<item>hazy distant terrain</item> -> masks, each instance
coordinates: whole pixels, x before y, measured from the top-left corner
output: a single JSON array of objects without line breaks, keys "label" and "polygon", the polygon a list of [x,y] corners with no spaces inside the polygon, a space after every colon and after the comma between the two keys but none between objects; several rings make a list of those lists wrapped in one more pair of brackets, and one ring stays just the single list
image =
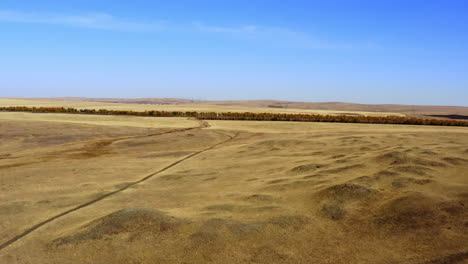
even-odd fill
[{"label": "hazy distant terrain", "polygon": [[296,114],[300,113],[307,114],[321,114],[338,115],[342,114],[380,116],[405,116],[405,114],[390,112],[377,112],[355,111],[344,111],[333,109],[308,109],[290,108],[242,106],[222,105],[199,103],[186,103],[182,104],[176,103],[169,103],[179,99],[154,99],[159,101],[154,101],[145,103],[125,102],[109,102],[105,100],[102,102],[97,99],[88,99],[91,101],[84,101],[80,99],[71,100],[57,99],[22,98],[0,98],[0,106],[25,106],[48,107],[66,107],[79,108],[98,109],[121,110],[125,110],[146,111],[150,110],[169,111],[187,111],[210,112],[252,112],[261,113],[265,112],[278,113],[291,113]]},{"label": "hazy distant terrain", "polygon": [[221,101],[190,100],[186,99],[166,98],[152,98],[130,99],[104,98],[90,98],[68,97],[62,98],[51,98],[55,100],[75,101],[98,102],[102,102],[140,104],[199,104],[223,106],[234,106],[262,108],[270,107],[279,108],[311,109],[318,110],[358,111],[365,112],[386,112],[401,113],[409,115],[433,115],[431,114],[448,115],[456,114],[461,115],[468,115],[468,107],[458,106],[433,106],[386,104],[361,104],[353,103],[331,102],[321,102],[317,103],[311,102],[301,102],[270,100],[243,100]]},{"label": "hazy distant terrain", "polygon": [[[446,127],[389,125],[236,121],[204,121],[182,118],[172,118],[0,112],[0,245],[0,263],[373,263],[468,263],[468,129],[461,127]],[[127,104],[76,101],[68,103],[74,107],[131,107]],[[37,104],[54,104],[49,101],[36,100]],[[145,105],[132,105],[138,109]]]}]

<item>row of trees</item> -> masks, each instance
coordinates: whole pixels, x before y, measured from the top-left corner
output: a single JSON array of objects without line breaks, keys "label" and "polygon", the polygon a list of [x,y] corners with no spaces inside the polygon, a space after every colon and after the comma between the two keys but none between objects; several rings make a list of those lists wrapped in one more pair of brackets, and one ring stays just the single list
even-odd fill
[{"label": "row of trees", "polygon": [[425,125],[448,126],[468,126],[468,122],[455,120],[431,119],[414,118],[390,116],[361,116],[339,115],[298,114],[266,113],[236,112],[225,112],[221,113],[211,112],[202,112],[162,111],[137,111],[97,109],[82,109],[58,107],[37,107],[15,106],[0,107],[0,111],[15,111],[28,112],[51,113],[65,113],[88,114],[111,115],[151,116],[160,117],[191,117],[206,120],[246,120],[269,121],[289,121],[312,122],[329,122],[352,123],[392,124]]}]

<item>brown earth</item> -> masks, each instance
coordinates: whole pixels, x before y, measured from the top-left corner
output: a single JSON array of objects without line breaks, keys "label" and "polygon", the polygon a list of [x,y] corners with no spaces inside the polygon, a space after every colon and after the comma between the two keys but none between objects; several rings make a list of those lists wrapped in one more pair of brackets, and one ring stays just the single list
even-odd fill
[{"label": "brown earth", "polygon": [[60,114],[0,113],[0,263],[339,263],[468,263],[468,128],[384,125],[231,121],[210,121],[206,123],[181,118],[95,117]]}]

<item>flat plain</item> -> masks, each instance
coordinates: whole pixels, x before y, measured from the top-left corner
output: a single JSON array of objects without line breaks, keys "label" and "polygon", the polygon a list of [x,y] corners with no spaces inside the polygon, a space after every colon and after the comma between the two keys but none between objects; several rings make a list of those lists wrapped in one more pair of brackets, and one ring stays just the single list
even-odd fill
[{"label": "flat plain", "polygon": [[[468,263],[468,129],[460,127],[246,121],[201,121],[183,118],[169,118],[64,114],[10,113],[1,112],[0,117],[0,242],[0,263],[338,263]],[[95,102],[76,102],[69,107],[87,107]],[[103,108],[118,104],[104,103]]]},{"label": "flat plain", "polygon": [[[184,104],[158,104],[130,103],[125,100],[118,100],[116,103],[104,101],[85,101],[78,99],[71,101],[66,101],[48,98],[41,99],[37,98],[0,98],[0,106],[7,106],[64,107],[96,109],[121,110],[146,111],[187,111],[210,112],[248,112],[261,113],[265,112],[276,113],[303,114],[313,114],[332,115],[349,114],[358,115],[381,116],[386,116],[390,115],[397,116],[405,116],[405,113],[400,113],[388,111],[373,111],[355,110],[349,110],[319,109],[285,108],[267,107],[264,103],[242,104],[231,104],[225,103],[218,105],[215,104],[216,102],[188,103],[183,100]],[[468,111],[468,107],[464,107],[465,110]]]}]

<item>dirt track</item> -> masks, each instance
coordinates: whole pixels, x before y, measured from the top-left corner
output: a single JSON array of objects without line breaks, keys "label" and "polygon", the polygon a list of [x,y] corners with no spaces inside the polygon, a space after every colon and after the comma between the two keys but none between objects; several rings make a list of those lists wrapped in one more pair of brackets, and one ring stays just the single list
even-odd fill
[{"label": "dirt track", "polygon": [[[98,125],[41,121],[42,115],[31,115],[29,121],[8,119],[0,121],[0,191],[0,244],[0,262],[11,263],[100,263],[195,263],[390,263],[415,264],[467,263],[467,215],[468,130],[461,128],[364,125],[354,124],[307,124],[279,122],[208,121],[211,127],[188,120],[174,119],[174,128],[152,124],[148,127],[117,126],[112,118],[109,125]],[[127,125],[141,119],[126,119]],[[30,228],[39,219],[47,219]],[[20,166],[9,166],[17,163],[25,163]]]},{"label": "dirt track", "polygon": [[[67,215],[80,209],[94,204],[106,198],[119,193],[135,185],[143,182],[150,179],[159,174],[175,166],[180,163],[197,155],[210,150],[225,143],[234,139],[237,135],[231,136],[228,135],[229,139],[215,144],[203,150],[198,151],[191,154],[177,161],[170,164],[162,169],[150,174],[139,180],[129,184],[121,188],[103,195],[78,206],[47,219],[27,229],[26,230],[0,245],[0,250],[14,243],[20,239],[26,236],[30,233],[47,224],[63,216]],[[124,140],[128,140],[138,138],[151,137],[161,135],[174,133],[209,127],[209,124],[203,121],[200,121],[200,126],[196,127],[169,131],[161,133],[157,133],[144,136],[139,136],[119,138],[107,141],[105,142],[108,144],[98,144],[98,146],[105,147],[113,143]]]}]

